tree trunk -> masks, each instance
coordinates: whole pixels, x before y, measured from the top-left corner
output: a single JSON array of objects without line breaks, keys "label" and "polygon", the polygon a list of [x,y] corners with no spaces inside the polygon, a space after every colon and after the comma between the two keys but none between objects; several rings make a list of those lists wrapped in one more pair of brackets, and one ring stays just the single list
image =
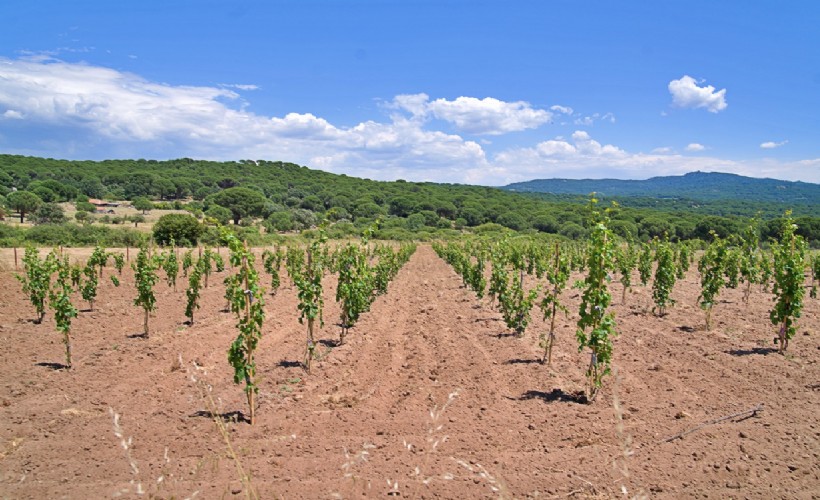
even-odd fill
[{"label": "tree trunk", "polygon": [[70,334],[66,331],[64,334],[64,342],[66,350],[66,365],[69,370],[72,367],[71,354],[71,349]]}]

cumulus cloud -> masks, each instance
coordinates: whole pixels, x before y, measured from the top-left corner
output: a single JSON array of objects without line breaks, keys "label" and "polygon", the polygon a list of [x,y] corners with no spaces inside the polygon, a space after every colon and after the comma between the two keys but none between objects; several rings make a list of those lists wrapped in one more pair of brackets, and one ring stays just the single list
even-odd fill
[{"label": "cumulus cloud", "polygon": [[695,79],[685,74],[681,79],[669,81],[668,89],[673,99],[673,104],[678,107],[685,108],[704,108],[713,113],[720,112],[728,106],[725,99],[726,89],[722,89],[718,91],[711,85],[700,87]]},{"label": "cumulus cloud", "polygon": [[[420,122],[398,116],[386,123],[367,121],[352,127],[338,127],[311,113],[289,113],[282,117],[268,117],[244,111],[244,102],[236,92],[226,87],[175,86],[148,81],[135,75],[106,68],[39,57],[14,60],[0,58],[0,109],[2,117],[48,129],[63,137],[74,134],[63,143],[44,141],[40,154],[62,158],[69,154],[88,158],[133,157],[201,157],[218,160],[249,158],[281,159],[350,174],[386,180],[401,176],[417,179],[448,181],[458,177],[460,171],[486,165],[485,153],[479,144],[454,134],[425,130]],[[405,106],[412,107],[412,97],[402,101]],[[38,154],[31,145],[25,154]],[[419,102],[428,100],[417,96]]]},{"label": "cumulus cloud", "polygon": [[678,175],[697,170],[730,172],[749,175],[756,171],[753,165],[717,158],[695,157],[676,154],[669,148],[659,148],[650,153],[630,152],[611,144],[603,144],[592,138],[587,131],[576,131],[569,140],[558,138],[542,142],[534,147],[509,149],[498,154],[491,159],[494,177],[505,179],[505,183],[536,178],[646,178],[658,175]]},{"label": "cumulus cloud", "polygon": [[691,143],[686,146],[685,150],[691,152],[698,152],[703,151],[707,148],[703,145],[698,143]]},{"label": "cumulus cloud", "polygon": [[760,144],[760,148],[765,149],[774,149],[782,146],[788,143],[788,139],[780,142],[767,141],[769,142],[764,142]]},{"label": "cumulus cloud", "polygon": [[670,147],[657,147],[659,148],[655,148],[650,152],[657,154],[669,154],[674,152],[672,148]]},{"label": "cumulus cloud", "polygon": [[[0,59],[0,148],[7,153],[69,158],[171,158],[188,157],[218,160],[257,159],[285,160],[338,173],[385,180],[398,178],[493,185],[544,177],[598,177],[641,178],[702,170],[820,182],[820,158],[788,162],[771,159],[741,162],[699,155],[677,155],[670,149],[658,149],[647,155],[601,141],[584,130],[577,130],[568,138],[558,136],[527,147],[495,146],[487,141],[471,141],[457,134],[432,129],[439,114],[456,124],[474,112],[483,130],[509,130],[545,119],[529,104],[483,99],[430,100],[426,94],[398,95],[387,105],[395,112],[385,121],[368,120],[349,127],[338,126],[311,112],[293,112],[280,116],[265,116],[246,111],[246,101],[230,87],[174,86],[155,82],[113,69],[41,58]],[[553,109],[544,112],[570,116],[564,111]],[[499,148],[488,154],[484,148]]]},{"label": "cumulus cloud", "polygon": [[496,135],[536,128],[550,121],[553,115],[550,111],[533,108],[529,103],[522,101],[508,102],[489,97],[481,99],[463,96],[452,100],[441,98],[430,101],[427,94],[399,95],[392,102],[392,107],[407,111],[415,117],[431,117],[453,123],[458,130],[475,135]]}]

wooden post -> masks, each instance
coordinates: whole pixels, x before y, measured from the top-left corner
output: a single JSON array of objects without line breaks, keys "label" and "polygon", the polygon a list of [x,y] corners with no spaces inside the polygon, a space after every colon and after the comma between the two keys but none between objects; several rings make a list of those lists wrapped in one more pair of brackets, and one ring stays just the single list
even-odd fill
[{"label": "wooden post", "polygon": [[14,253],[14,265],[15,271],[19,270],[18,263],[18,253],[16,245],[13,249]]},{"label": "wooden post", "polygon": [[126,261],[130,263],[130,248],[127,244],[126,249]]}]

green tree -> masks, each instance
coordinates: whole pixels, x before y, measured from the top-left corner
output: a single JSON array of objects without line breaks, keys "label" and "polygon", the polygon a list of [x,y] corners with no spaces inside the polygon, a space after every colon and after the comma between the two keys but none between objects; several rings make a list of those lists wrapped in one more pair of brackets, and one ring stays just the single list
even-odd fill
[{"label": "green tree", "polygon": [[239,187],[231,187],[218,193],[212,198],[213,202],[230,210],[233,218],[234,224],[239,225],[241,219],[248,217],[256,217],[262,214],[266,201],[265,196],[258,191],[249,188]]},{"label": "green tree", "polygon": [[35,211],[39,206],[43,204],[43,200],[35,194],[27,191],[17,191],[10,193],[7,197],[7,203],[10,208],[18,212],[20,216],[20,223],[24,223],[24,216],[28,213]]},{"label": "green tree", "polygon": [[133,200],[132,204],[135,209],[141,211],[144,216],[147,212],[154,209],[154,204],[148,199],[144,197],[138,197]]},{"label": "green tree", "polygon": [[34,223],[39,225],[42,224],[60,224],[67,221],[64,211],[60,205],[56,203],[44,203],[35,210],[33,214]]},{"label": "green tree", "polygon": [[219,224],[223,225],[227,225],[231,221],[232,217],[232,212],[228,209],[220,205],[212,205],[209,209],[204,212],[204,216],[210,217],[216,220]]},{"label": "green tree", "polygon": [[79,201],[75,203],[76,209],[78,212],[82,212],[93,213],[96,211],[96,206],[91,203],[87,201]]},{"label": "green tree", "polygon": [[155,241],[161,245],[170,245],[172,241],[176,242],[182,245],[196,245],[199,238],[202,234],[204,230],[203,226],[196,218],[191,215],[174,213],[161,216],[153,228],[153,236]]}]

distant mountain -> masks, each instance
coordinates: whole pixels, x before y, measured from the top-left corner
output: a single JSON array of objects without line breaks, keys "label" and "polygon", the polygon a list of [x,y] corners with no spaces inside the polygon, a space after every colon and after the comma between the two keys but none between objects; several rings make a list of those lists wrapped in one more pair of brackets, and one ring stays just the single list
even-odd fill
[{"label": "distant mountain", "polygon": [[706,201],[727,200],[753,200],[759,202],[781,203],[792,205],[820,205],[820,184],[786,181],[766,178],[760,179],[725,173],[710,173],[697,171],[680,176],[655,177],[645,180],[591,179],[574,180],[570,179],[543,179],[509,184],[501,189],[516,192],[562,194],[576,194],[585,195],[593,191],[605,197],[645,197],[667,199],[686,199]]},{"label": "distant mountain", "polygon": [[586,195],[594,191],[605,197],[631,197],[636,196],[652,198],[678,198],[707,201],[722,200],[753,200],[759,202],[768,202],[805,205],[820,204],[820,184],[753,178],[740,175],[715,172],[691,172],[687,174],[657,177],[640,181],[613,179],[540,179],[510,184],[500,189],[522,193],[574,194]]}]

